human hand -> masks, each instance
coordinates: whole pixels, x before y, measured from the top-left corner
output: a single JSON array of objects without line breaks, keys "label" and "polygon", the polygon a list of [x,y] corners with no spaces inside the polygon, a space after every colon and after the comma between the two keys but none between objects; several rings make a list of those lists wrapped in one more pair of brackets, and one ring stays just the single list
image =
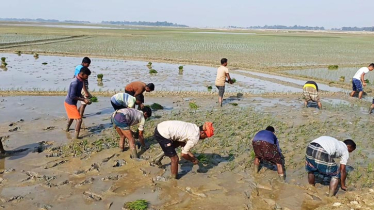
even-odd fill
[{"label": "human hand", "polygon": [[197,158],[196,158],[191,162],[195,165],[197,165],[199,162]]},{"label": "human hand", "polygon": [[341,189],[345,191],[347,191],[347,187],[345,186],[341,186]]},{"label": "human hand", "polygon": [[366,82],[365,83],[364,81],[363,86],[366,86]]},{"label": "human hand", "polygon": [[84,101],[84,103],[89,104],[91,104],[91,101],[89,99],[85,98]]}]

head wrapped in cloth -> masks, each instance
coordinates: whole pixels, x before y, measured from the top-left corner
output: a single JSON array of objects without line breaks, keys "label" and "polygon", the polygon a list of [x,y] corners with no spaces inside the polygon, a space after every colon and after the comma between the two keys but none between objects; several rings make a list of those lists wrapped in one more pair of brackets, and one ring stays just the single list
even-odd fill
[{"label": "head wrapped in cloth", "polygon": [[214,130],[213,123],[211,122],[205,122],[203,126],[203,129],[208,138],[213,136],[214,134]]}]

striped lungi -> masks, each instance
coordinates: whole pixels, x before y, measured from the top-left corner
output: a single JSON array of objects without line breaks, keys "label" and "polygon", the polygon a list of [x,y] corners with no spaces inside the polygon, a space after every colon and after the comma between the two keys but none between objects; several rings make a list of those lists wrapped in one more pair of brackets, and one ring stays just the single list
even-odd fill
[{"label": "striped lungi", "polygon": [[308,173],[309,172],[318,173],[329,176],[334,177],[340,178],[340,175],[337,164],[335,162],[332,156],[328,154],[324,148],[318,144],[313,142],[308,145],[306,152],[306,165],[305,167]]}]

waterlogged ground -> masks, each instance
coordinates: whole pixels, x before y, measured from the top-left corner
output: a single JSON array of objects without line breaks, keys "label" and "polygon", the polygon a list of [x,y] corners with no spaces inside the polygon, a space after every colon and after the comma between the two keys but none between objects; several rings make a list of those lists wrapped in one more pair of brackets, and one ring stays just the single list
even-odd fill
[{"label": "waterlogged ground", "polygon": [[[127,83],[139,80],[147,83],[152,82],[156,85],[156,91],[179,91],[208,92],[208,86],[213,86],[213,92],[217,91],[215,87],[216,68],[188,65],[184,65],[182,74],[178,69],[179,65],[175,64],[153,63],[151,68],[157,70],[158,74],[149,74],[148,62],[92,58],[92,63],[90,67],[92,74],[89,79],[91,91],[118,91],[123,90]],[[1,90],[24,90],[59,91],[67,90],[70,81],[74,74],[75,67],[80,64],[82,57],[70,57],[46,56],[40,55],[38,59],[34,59],[33,55],[23,54],[19,56],[15,54],[0,54],[0,57],[6,57],[6,62],[8,63],[7,70],[0,70],[1,86]],[[236,74],[234,70],[230,75],[238,80],[235,85],[227,85],[226,92],[254,93],[255,94],[277,92],[300,92],[299,88],[280,84],[262,79]],[[97,81],[97,74],[103,74],[104,78],[102,83]]]},{"label": "waterlogged ground", "polygon": [[[216,96],[187,98],[179,97],[159,98],[147,97],[147,103],[156,102],[166,106],[167,110],[153,112],[155,117],[147,121],[145,133],[146,141],[151,148],[141,155],[141,160],[129,159],[130,151],[118,152],[118,137],[110,126],[109,117],[112,110],[108,97],[99,97],[99,102],[88,106],[84,121],[83,140],[71,140],[72,131],[66,134],[63,130],[66,121],[63,105],[64,97],[39,97],[21,96],[0,98],[0,132],[7,150],[28,149],[22,152],[0,160],[0,207],[7,209],[120,209],[125,202],[143,198],[150,202],[149,209],[272,209],[276,208],[291,209],[329,209],[333,208],[346,209],[371,209],[374,198],[372,164],[374,158],[371,154],[374,146],[370,140],[374,118],[366,113],[369,104],[347,97],[344,93],[323,99],[324,110],[302,107],[302,99],[294,96],[228,98],[221,109],[216,105]],[[321,183],[314,188],[308,186],[304,169],[304,156],[306,145],[315,138],[323,135],[330,135],[339,139],[352,138],[358,143],[357,151],[352,153],[349,162],[348,192],[339,191],[336,198],[326,198],[327,186],[323,185],[324,177],[320,178]],[[150,160],[162,151],[152,137],[152,133],[158,122],[172,119],[183,120],[200,124],[206,120],[213,121],[216,129],[214,137],[203,141],[192,151],[203,159],[198,167],[181,160],[179,173],[181,177],[178,181],[166,180],[171,171],[168,158],[163,159],[164,168],[159,168],[150,164]],[[277,182],[275,169],[263,167],[259,174],[253,174],[252,162],[253,158],[251,140],[255,133],[269,125],[275,126],[282,150],[286,158],[286,183]],[[195,101],[200,108],[192,111],[187,104],[191,101]]]}]

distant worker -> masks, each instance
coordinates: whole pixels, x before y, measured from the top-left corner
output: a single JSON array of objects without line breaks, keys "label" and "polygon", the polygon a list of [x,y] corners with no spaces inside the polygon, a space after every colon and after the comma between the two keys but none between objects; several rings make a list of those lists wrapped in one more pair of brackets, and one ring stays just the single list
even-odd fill
[{"label": "distant worker", "polygon": [[[349,154],[356,149],[356,145],[354,141],[350,139],[348,139],[342,142],[332,137],[326,136],[322,136],[310,142],[306,150],[306,170],[308,173],[308,180],[309,184],[315,186],[315,174],[321,174],[326,176],[331,177],[329,188],[329,197],[335,195],[340,180],[340,185],[342,190],[346,191],[347,189],[345,181],[347,176],[346,167],[347,162],[349,158]],[[338,167],[333,158],[340,158],[340,167]]]},{"label": "distant worker", "polygon": [[318,106],[319,109],[322,109],[322,105],[320,101],[320,98],[318,92],[319,91],[317,83],[313,81],[307,81],[303,87],[303,95],[305,100],[304,103],[305,107],[307,107],[309,102],[316,102]]},{"label": "distant worker", "polygon": [[199,163],[198,159],[189,151],[200,141],[198,140],[212,137],[214,134],[214,130],[212,122],[207,122],[203,125],[199,127],[195,124],[185,122],[181,121],[165,121],[158,124],[156,128],[154,133],[154,137],[160,145],[163,151],[163,152],[152,161],[160,166],[162,160],[164,156],[168,156],[171,160],[171,178],[177,179],[178,168],[179,158],[175,149],[181,146],[182,148],[182,157],[187,160],[192,162],[195,165]]},{"label": "distant worker", "polygon": [[136,82],[129,83],[125,88],[125,93],[127,93],[135,97],[138,95],[141,95],[145,92],[143,91],[149,92],[154,91],[155,87],[153,83],[146,84],[142,82],[138,81],[134,81]]},{"label": "distant worker", "polygon": [[[232,84],[231,77],[230,79],[229,71],[227,67],[228,62],[226,58],[222,58],[221,61],[221,65],[217,70],[217,74],[215,84],[218,90],[219,99],[218,100],[219,105],[222,107],[223,98],[225,90],[225,82]],[[227,77],[227,81],[226,79]]]},{"label": "distant worker", "polygon": [[145,107],[141,110],[138,110],[131,108],[120,109],[115,111],[111,116],[111,120],[116,130],[120,137],[119,147],[121,152],[124,151],[124,146],[125,138],[127,138],[129,143],[132,158],[138,158],[137,150],[136,149],[135,140],[133,136],[133,132],[130,129],[131,126],[138,125],[139,135],[139,140],[141,144],[141,149],[144,150],[148,149],[145,143],[143,135],[144,127],[146,119],[152,116],[152,111],[149,107]]},{"label": "distant worker", "polygon": [[91,103],[89,99],[83,97],[82,93],[81,93],[84,85],[84,81],[87,80],[91,72],[87,67],[82,67],[79,74],[72,80],[70,85],[69,88],[67,96],[64,103],[66,111],[68,116],[68,120],[66,130],[66,132],[68,132],[73,121],[76,120],[75,134],[75,138],[78,138],[81,127],[82,121],[82,116],[79,112],[77,108],[77,103],[78,101],[82,101],[86,103],[86,104],[90,104]]},{"label": "distant worker", "polygon": [[274,133],[275,133],[275,131],[274,127],[270,126],[268,126],[265,130],[259,131],[254,137],[252,142],[253,148],[255,155],[254,165],[255,169],[255,173],[258,173],[260,164],[260,161],[264,161],[268,162],[277,166],[277,169],[279,177],[282,181],[285,179],[283,167],[283,160],[284,158],[281,151],[278,140]]},{"label": "distant worker", "polygon": [[144,96],[142,95],[138,95],[135,97],[132,96],[126,93],[118,93],[114,95],[113,95],[110,100],[111,100],[111,103],[115,111],[116,110],[117,110],[125,108],[134,108],[135,106],[136,105],[141,106],[144,101]]},{"label": "distant worker", "polygon": [[350,96],[353,97],[357,90],[359,93],[359,94],[358,98],[361,99],[363,94],[363,87],[367,86],[366,85],[365,78],[365,74],[366,74],[374,69],[374,63],[372,63],[367,67],[363,67],[358,70],[355,74],[352,80],[352,87],[353,91],[351,92]]},{"label": "distant worker", "polygon": [[[76,65],[74,76],[75,77],[78,75],[82,67],[89,67],[91,62],[90,58],[86,57],[84,57],[81,64],[77,66]],[[84,81],[84,85],[82,91],[82,96],[83,94],[84,98],[91,99],[92,97],[92,96],[89,91],[88,84],[89,86],[88,80],[89,79],[85,80]],[[83,117],[85,109],[87,105],[84,101],[81,101],[81,105],[79,108],[80,115]]]}]

